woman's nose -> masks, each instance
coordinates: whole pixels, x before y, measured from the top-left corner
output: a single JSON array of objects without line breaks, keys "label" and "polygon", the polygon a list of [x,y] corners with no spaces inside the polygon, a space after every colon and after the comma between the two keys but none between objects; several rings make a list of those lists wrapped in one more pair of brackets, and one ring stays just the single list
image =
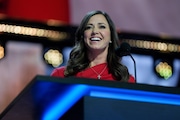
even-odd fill
[{"label": "woman's nose", "polygon": [[96,34],[100,31],[96,28],[93,28],[92,33],[94,34]]}]

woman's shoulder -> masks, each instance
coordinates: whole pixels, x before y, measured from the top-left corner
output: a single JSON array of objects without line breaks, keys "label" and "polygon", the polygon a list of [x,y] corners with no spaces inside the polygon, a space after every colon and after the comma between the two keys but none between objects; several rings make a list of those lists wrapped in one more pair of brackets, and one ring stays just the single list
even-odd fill
[{"label": "woman's shoulder", "polygon": [[65,66],[60,66],[62,67],[57,68],[52,71],[51,76],[62,77],[64,77]]},{"label": "woman's shoulder", "polygon": [[131,74],[128,81],[130,83],[136,83],[136,80],[135,79]]}]

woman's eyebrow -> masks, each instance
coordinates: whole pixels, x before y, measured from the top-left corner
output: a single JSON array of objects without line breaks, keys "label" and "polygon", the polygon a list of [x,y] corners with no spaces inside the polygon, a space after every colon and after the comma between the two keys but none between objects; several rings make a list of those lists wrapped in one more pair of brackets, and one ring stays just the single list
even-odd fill
[{"label": "woman's eyebrow", "polygon": [[105,23],[97,23],[100,25],[108,25]]},{"label": "woman's eyebrow", "polygon": [[87,25],[94,25],[92,23],[88,23]]}]

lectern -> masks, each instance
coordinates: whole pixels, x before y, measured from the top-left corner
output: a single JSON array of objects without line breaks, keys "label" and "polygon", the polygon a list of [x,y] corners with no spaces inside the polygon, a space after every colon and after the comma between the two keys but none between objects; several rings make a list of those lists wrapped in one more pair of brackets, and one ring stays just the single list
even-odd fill
[{"label": "lectern", "polygon": [[5,120],[153,120],[151,119],[159,120],[180,120],[180,88],[158,86],[141,84],[136,84],[120,82],[115,82],[111,81],[90,79],[70,77],[66,78],[60,78],[48,76],[44,76],[38,75],[25,88],[10,104],[0,115],[0,119]]}]

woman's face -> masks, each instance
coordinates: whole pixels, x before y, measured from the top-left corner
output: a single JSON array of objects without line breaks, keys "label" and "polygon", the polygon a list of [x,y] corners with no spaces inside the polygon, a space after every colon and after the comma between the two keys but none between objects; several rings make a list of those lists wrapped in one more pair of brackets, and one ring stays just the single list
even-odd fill
[{"label": "woman's face", "polygon": [[89,20],[85,28],[84,35],[84,39],[85,43],[89,50],[108,50],[109,45],[111,38],[111,34],[110,30],[109,25],[106,19],[103,15],[99,14],[92,16]]}]

